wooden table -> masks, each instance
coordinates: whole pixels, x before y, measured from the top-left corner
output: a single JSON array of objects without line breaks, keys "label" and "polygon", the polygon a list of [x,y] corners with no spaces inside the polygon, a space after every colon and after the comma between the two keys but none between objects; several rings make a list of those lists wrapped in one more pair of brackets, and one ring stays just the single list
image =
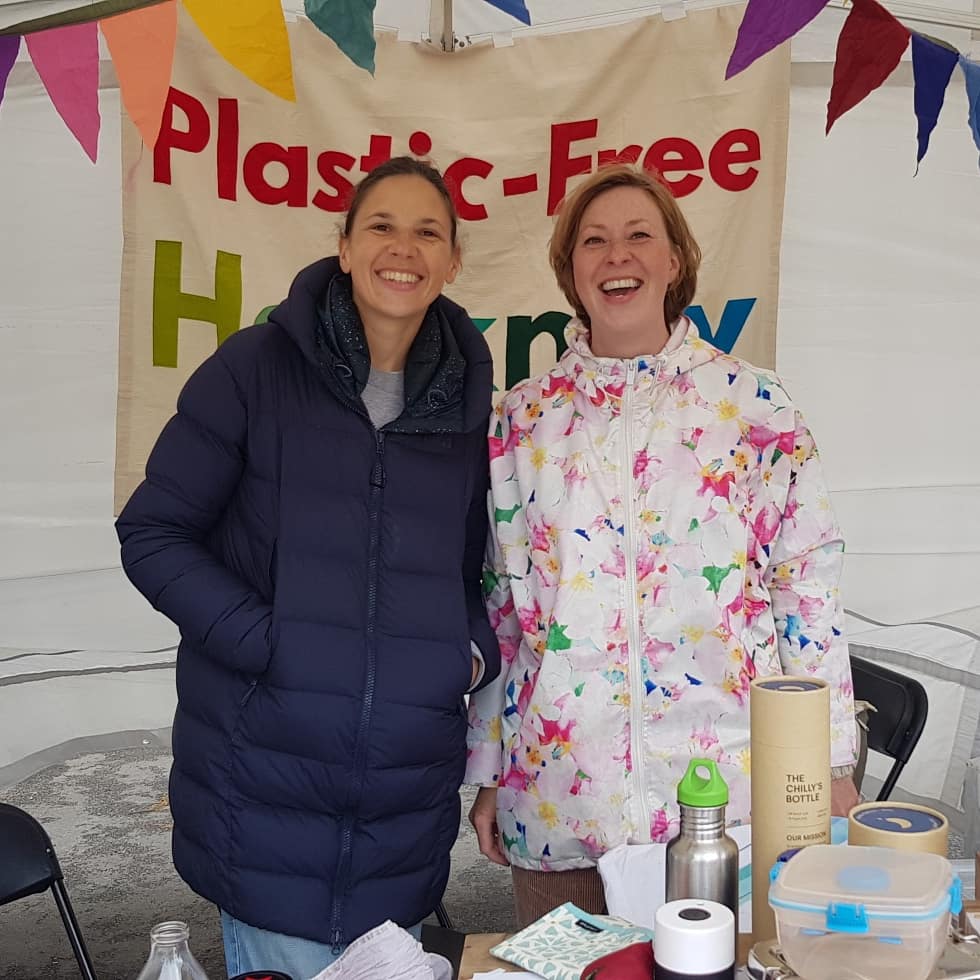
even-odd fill
[{"label": "wooden table", "polygon": [[[492,934],[470,934],[466,936],[460,971],[460,980],[470,980],[475,972],[488,972],[498,968],[509,972],[517,972],[520,968],[492,956],[489,949],[506,938],[508,933],[494,933]],[[740,964],[744,963],[753,944],[753,936],[745,934],[738,937],[737,952],[737,959]]]}]

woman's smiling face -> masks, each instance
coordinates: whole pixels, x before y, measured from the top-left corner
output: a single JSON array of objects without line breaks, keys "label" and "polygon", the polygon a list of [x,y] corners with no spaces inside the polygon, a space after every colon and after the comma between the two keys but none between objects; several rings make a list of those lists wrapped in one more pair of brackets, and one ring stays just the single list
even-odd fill
[{"label": "woman's smiling face", "polygon": [[446,203],[437,190],[424,178],[414,175],[394,175],[383,179],[367,193],[357,209],[349,234],[341,237],[339,251],[341,268],[352,276],[355,303],[363,320],[403,326],[407,329],[417,330],[426,311],[447,283],[453,282],[459,270],[459,251],[452,239],[452,222]]},{"label": "woman's smiling face", "polygon": [[[583,212],[571,256],[575,289],[590,319],[593,351],[613,353],[620,349],[635,349],[638,341],[644,353],[657,353],[665,340],[670,325],[664,323],[664,299],[681,268],[660,210],[650,194],[637,186],[621,186],[605,191],[590,202]],[[642,348],[642,339],[650,337],[651,347]]]}]

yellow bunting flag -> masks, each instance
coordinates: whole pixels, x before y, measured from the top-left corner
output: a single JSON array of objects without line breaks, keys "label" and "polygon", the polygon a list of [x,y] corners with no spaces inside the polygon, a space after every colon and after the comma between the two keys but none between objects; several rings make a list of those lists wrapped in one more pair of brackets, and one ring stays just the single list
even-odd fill
[{"label": "yellow bunting flag", "polygon": [[227,61],[260,86],[285,99],[295,101],[290,45],[280,0],[237,0],[233,3],[219,3],[214,0],[183,0],[184,6],[208,41]]},{"label": "yellow bunting flag", "polygon": [[177,31],[177,0],[168,0],[164,3],[139,9],[101,20],[100,26],[114,64],[124,105],[147,147],[152,148],[156,143],[170,85]]}]

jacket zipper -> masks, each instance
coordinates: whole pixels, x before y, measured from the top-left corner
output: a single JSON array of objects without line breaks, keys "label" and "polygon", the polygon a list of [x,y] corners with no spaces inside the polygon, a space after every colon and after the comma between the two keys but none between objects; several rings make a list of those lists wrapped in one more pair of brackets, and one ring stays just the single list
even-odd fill
[{"label": "jacket zipper", "polygon": [[374,428],[375,444],[375,457],[370,479],[369,516],[368,589],[365,682],[361,713],[355,750],[353,780],[343,824],[340,851],[334,885],[334,894],[330,930],[330,941],[335,955],[339,954],[344,944],[344,938],[340,923],[343,900],[349,881],[352,856],[353,827],[363,787],[364,773],[376,678],[376,627],[381,506],[386,477],[384,462],[384,434]]},{"label": "jacket zipper", "polygon": [[632,417],[633,396],[636,377],[636,360],[631,358],[628,363],[622,403],[622,420],[624,435],[623,483],[625,564],[626,578],[626,607],[630,688],[630,744],[634,789],[632,795],[634,824],[636,828],[634,839],[640,843],[650,843],[650,820],[646,810],[643,752],[643,728],[644,688],[641,669],[642,656],[640,646],[639,612],[636,595],[637,588],[635,535],[633,422]]},{"label": "jacket zipper", "polygon": [[[633,421],[633,398],[636,379],[637,363],[635,359],[627,361],[627,368],[622,407],[624,431],[624,538],[626,578],[626,609],[628,636],[630,691],[630,747],[635,790],[632,797],[637,843],[651,843],[650,822],[644,771],[645,685],[642,674],[643,652],[641,646],[640,620],[638,598],[636,537],[637,519],[635,506]],[[659,360],[654,363],[650,382],[652,391],[657,382],[661,365]]]}]

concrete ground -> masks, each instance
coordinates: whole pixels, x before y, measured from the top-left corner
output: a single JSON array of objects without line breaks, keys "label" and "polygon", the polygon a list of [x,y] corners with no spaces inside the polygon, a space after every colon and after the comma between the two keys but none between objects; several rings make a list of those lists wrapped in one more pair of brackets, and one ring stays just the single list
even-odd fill
[{"label": "concrete ground", "polygon": [[[57,852],[79,923],[101,980],[135,980],[149,952],[148,930],[156,923],[170,919],[184,920],[191,927],[190,947],[212,980],[225,977],[217,913],[214,907],[191,892],[176,875],[170,860],[170,817],[165,796],[170,755],[158,746],[79,755],[47,768],[3,791],[0,799],[26,809],[45,825]],[[0,908],[0,980],[76,980],[79,973],[49,891]],[[474,834],[465,819],[453,855],[453,870],[444,903],[460,931],[505,931],[513,928],[509,871],[491,864],[478,853]],[[464,815],[474,792],[463,788]]]}]

